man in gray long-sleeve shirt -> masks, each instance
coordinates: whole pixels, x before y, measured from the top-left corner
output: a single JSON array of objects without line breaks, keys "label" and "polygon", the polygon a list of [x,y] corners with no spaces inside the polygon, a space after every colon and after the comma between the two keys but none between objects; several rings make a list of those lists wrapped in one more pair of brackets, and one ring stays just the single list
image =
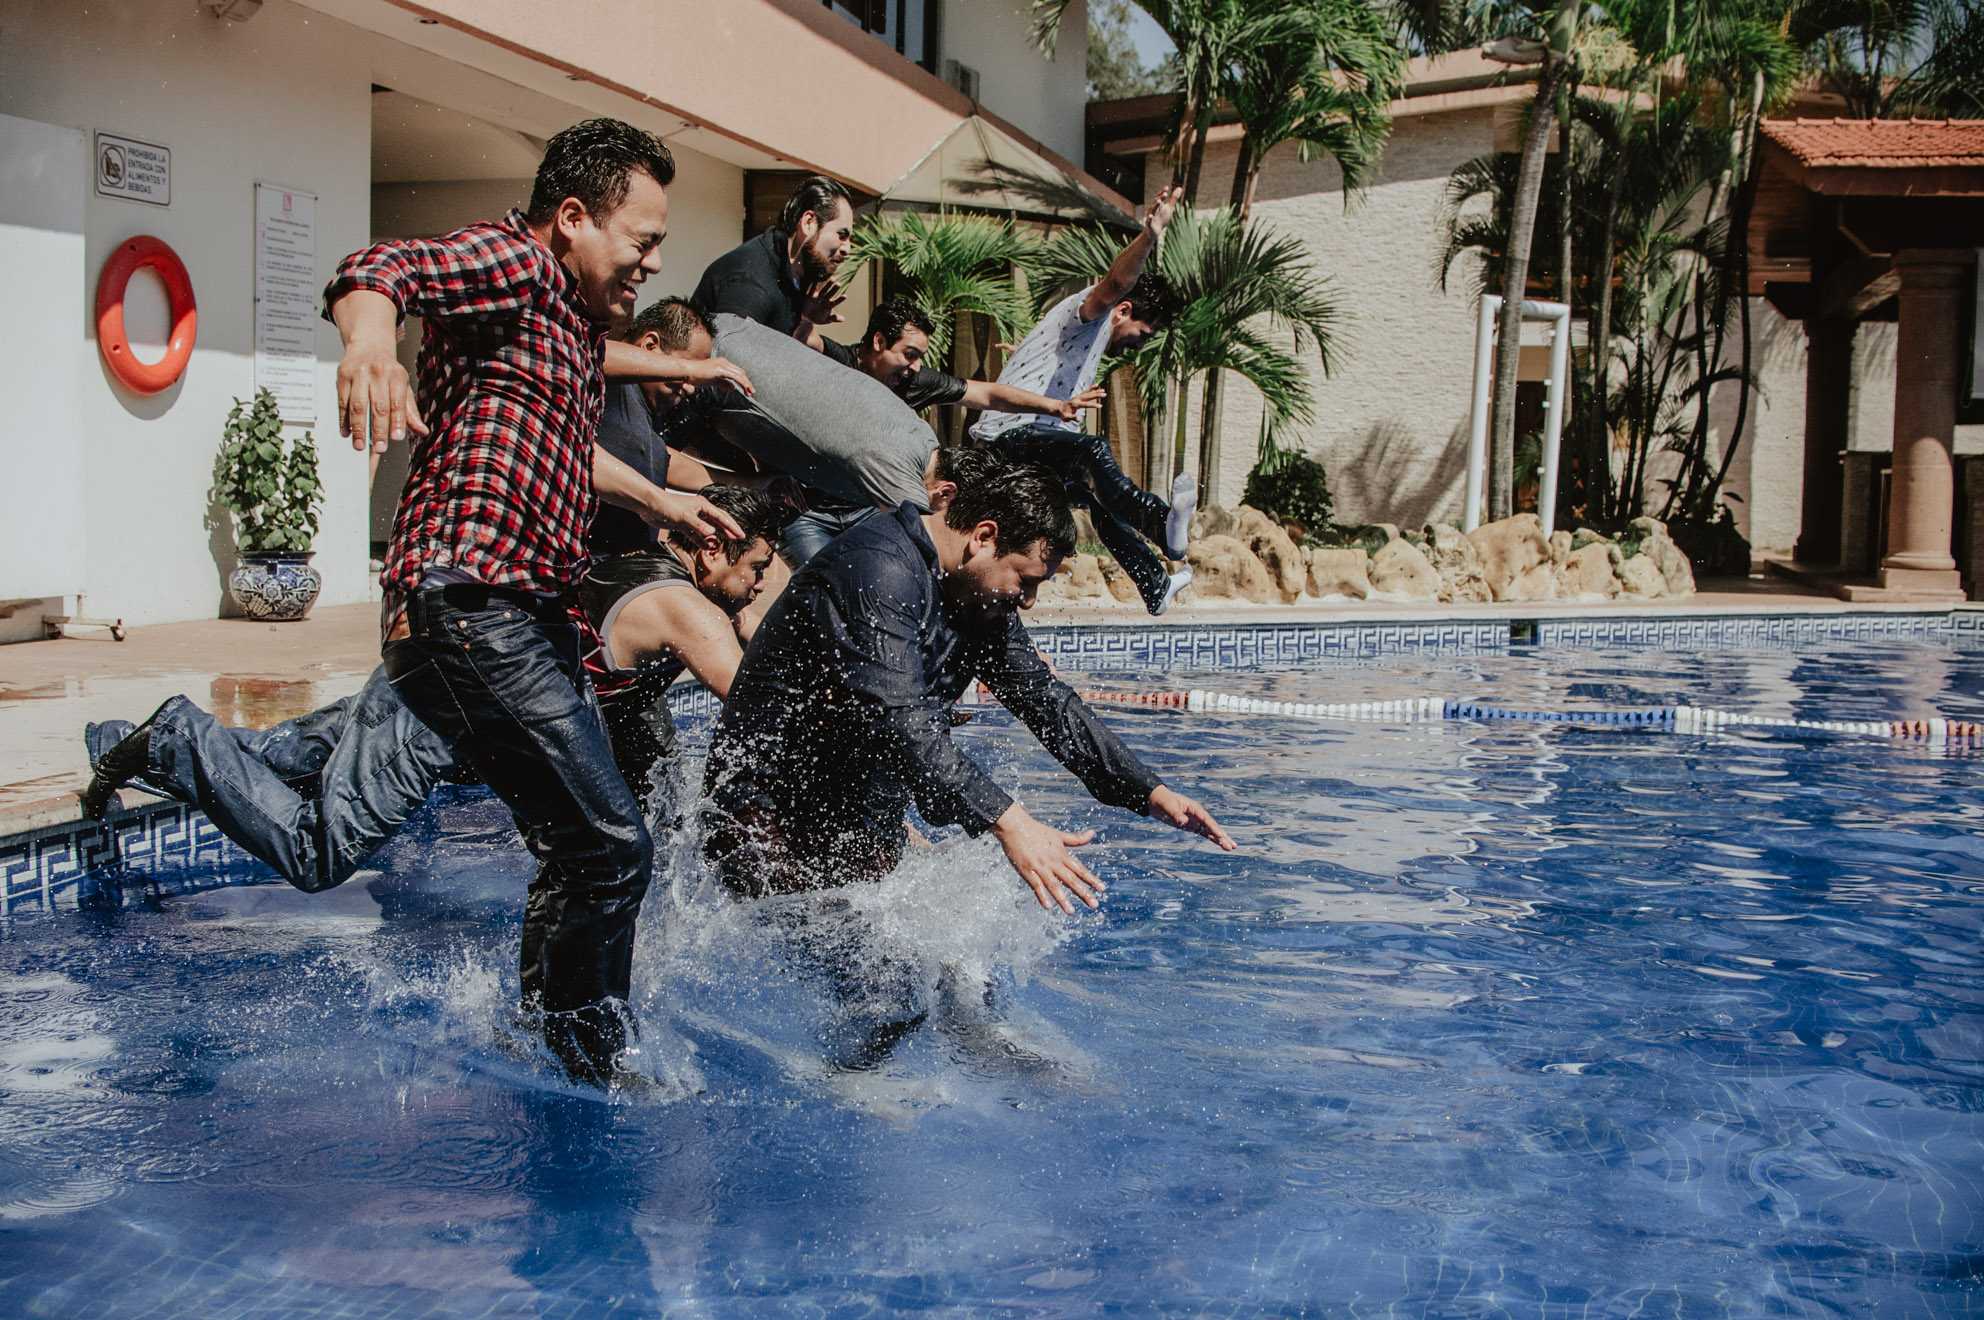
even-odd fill
[{"label": "man in gray long-sleeve shirt", "polygon": [[845,533],[793,578],[750,644],[712,743],[706,776],[713,814],[708,847],[727,883],[747,893],[788,892],[877,878],[895,866],[905,841],[905,810],[912,801],[928,823],[993,834],[1043,907],[1096,906],[1103,886],[1070,851],[1093,836],[1067,833],[1034,819],[952,741],[948,708],[973,682],[981,680],[1099,800],[1163,820],[1232,849],[1233,842],[1200,804],[1168,788],[1051,671],[1035,651],[1018,616],[1073,545],[1072,517],[1062,483],[1046,470],[979,453],[946,450],[933,514],[903,506]]}]

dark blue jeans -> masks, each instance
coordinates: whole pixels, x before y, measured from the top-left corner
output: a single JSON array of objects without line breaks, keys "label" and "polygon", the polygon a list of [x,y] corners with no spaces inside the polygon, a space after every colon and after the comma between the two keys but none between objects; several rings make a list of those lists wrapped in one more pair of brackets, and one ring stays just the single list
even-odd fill
[{"label": "dark blue jeans", "polygon": [[456,775],[456,764],[445,743],[407,710],[379,669],[358,694],[263,731],[226,726],[182,696],[171,699],[154,715],[146,780],[181,800],[197,805],[223,834],[307,893],[341,884],[425,802],[435,784]]},{"label": "dark blue jeans", "polygon": [[579,638],[562,605],[498,589],[463,584],[422,591],[407,599],[409,637],[386,645],[384,665],[400,698],[468,764],[512,811],[525,842],[539,863],[525,910],[520,963],[525,1006],[543,1010],[546,1043],[577,1079],[604,1082],[631,1026],[627,1008],[636,917],[650,881],[653,848],[634,795],[616,767],[602,720],[581,668]]},{"label": "dark blue jeans", "polygon": [[1088,509],[1098,537],[1133,580],[1148,608],[1154,611],[1163,600],[1169,577],[1167,566],[1150,543],[1164,543],[1169,503],[1132,483],[1114,459],[1105,439],[1075,431],[1043,425],[1010,429],[991,441],[989,447],[1009,457],[1040,464],[1063,478],[1072,502]]},{"label": "dark blue jeans", "polygon": [[878,513],[879,509],[873,506],[847,505],[828,500],[823,500],[788,522],[777,549],[789,568],[796,571],[817,554],[834,538]]}]

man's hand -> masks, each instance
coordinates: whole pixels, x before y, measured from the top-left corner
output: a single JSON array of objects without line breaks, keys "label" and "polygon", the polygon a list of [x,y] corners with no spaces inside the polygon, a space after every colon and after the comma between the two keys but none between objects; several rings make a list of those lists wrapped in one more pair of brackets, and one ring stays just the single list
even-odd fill
[{"label": "man's hand", "polygon": [[659,489],[642,511],[643,520],[659,528],[679,528],[697,537],[713,536],[730,541],[743,540],[743,530],[733,517],[701,495]]},{"label": "man's hand", "polygon": [[1161,191],[1151,204],[1144,220],[1144,229],[1154,243],[1161,237],[1179,202],[1183,200],[1184,190],[1179,185]]},{"label": "man's hand", "polygon": [[360,289],[345,294],[332,306],[332,316],[345,345],[337,374],[337,402],[340,433],[352,439],[355,451],[384,452],[389,441],[405,441],[408,432],[425,437],[430,430],[419,415],[408,375],[397,356],[397,305],[383,293]]},{"label": "man's hand", "polygon": [[1151,816],[1177,828],[1197,834],[1214,842],[1224,850],[1233,851],[1237,845],[1200,803],[1160,784],[1150,795]]},{"label": "man's hand", "polygon": [[1075,394],[1071,399],[1061,402],[1054,414],[1067,421],[1078,422],[1082,411],[1100,407],[1106,395],[1106,390],[1100,386],[1092,386]]},{"label": "man's hand", "polygon": [[1043,909],[1059,908],[1067,915],[1075,914],[1070,892],[1090,909],[1098,907],[1105,885],[1068,851],[1093,841],[1094,831],[1071,834],[1040,822],[1015,802],[995,822],[991,831],[999,841],[1010,864],[1032,890]]},{"label": "man's hand", "polygon": [[738,365],[722,357],[711,357],[706,359],[682,359],[683,367],[679,377],[697,387],[712,387],[732,390],[747,397],[755,393],[754,387],[745,371]]},{"label": "man's hand", "polygon": [[813,286],[802,295],[797,310],[801,321],[817,326],[839,323],[845,319],[838,309],[847,296],[846,292],[832,280],[824,280]]}]

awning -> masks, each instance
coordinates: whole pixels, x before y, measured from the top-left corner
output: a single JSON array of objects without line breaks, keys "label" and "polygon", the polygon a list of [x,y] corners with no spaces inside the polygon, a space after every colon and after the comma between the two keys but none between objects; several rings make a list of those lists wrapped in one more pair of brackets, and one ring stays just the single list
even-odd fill
[{"label": "awning", "polygon": [[1091,220],[1134,228],[1136,220],[1070,172],[987,120],[975,114],[962,119],[913,166],[881,194],[877,207],[996,211],[1022,218],[1054,221]]}]

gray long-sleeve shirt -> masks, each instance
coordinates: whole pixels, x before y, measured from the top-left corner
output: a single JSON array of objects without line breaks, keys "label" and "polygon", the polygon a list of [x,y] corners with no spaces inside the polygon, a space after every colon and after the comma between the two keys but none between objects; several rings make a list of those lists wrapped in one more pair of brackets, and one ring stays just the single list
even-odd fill
[{"label": "gray long-sleeve shirt", "polygon": [[861,827],[899,831],[908,800],[933,825],[958,824],[974,835],[989,829],[1012,801],[953,740],[946,710],[973,682],[980,679],[1101,802],[1147,814],[1150,794],[1161,782],[1040,659],[1016,611],[986,625],[958,624],[945,609],[939,585],[937,553],[917,511],[907,504],[843,534],[793,578],[753,637],[719,721],[708,759],[707,782],[719,805],[749,799],[772,806],[788,834],[802,839]]}]

